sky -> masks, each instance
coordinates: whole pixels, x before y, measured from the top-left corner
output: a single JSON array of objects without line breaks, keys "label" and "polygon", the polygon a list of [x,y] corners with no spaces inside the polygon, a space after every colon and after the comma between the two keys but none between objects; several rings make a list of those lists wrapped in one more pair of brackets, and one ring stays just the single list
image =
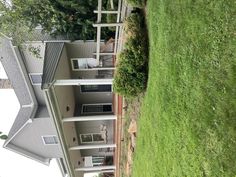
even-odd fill
[{"label": "sky", "polygon": [[[0,177],[60,177],[62,176],[56,161],[54,160],[51,161],[50,166],[47,166],[18,154],[5,149],[2,146],[4,142],[3,140],[0,140]],[[8,134],[9,131],[13,123],[18,112],[20,106],[15,94],[13,90],[11,89],[0,89],[0,129],[4,134]],[[0,63],[0,78],[6,78],[6,75]]]},{"label": "sky", "polygon": [[[47,166],[33,160],[25,157],[14,152],[8,150],[2,147],[4,142],[3,140],[0,140],[0,177],[62,177],[60,170],[55,159],[50,162],[50,166]],[[13,89],[0,89],[0,131],[5,134],[9,134],[8,133],[15,119],[20,107],[19,103]],[[7,78],[7,77],[5,72],[0,62],[0,78]],[[84,177],[92,177],[97,176],[97,173],[89,173],[84,175]]]}]

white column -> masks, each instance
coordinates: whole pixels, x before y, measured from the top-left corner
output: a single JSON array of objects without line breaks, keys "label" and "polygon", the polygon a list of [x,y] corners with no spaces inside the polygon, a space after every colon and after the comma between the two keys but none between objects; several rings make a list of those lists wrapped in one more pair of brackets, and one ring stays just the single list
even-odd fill
[{"label": "white column", "polygon": [[98,24],[93,24],[93,27],[112,27],[121,26],[124,24],[122,23],[96,23]]},{"label": "white column", "polygon": [[92,71],[105,70],[114,70],[117,68],[113,67],[97,67],[93,68],[89,68],[83,69],[78,69],[78,71]]},{"label": "white column", "polygon": [[116,120],[117,118],[117,116],[115,115],[96,115],[92,116],[84,116],[72,117],[64,118],[63,117],[62,122],[68,122],[83,121],[89,121],[104,120]]},{"label": "white column", "polygon": [[62,85],[60,86],[67,85],[112,85],[113,79],[67,79],[63,80],[56,80],[54,83],[55,87],[56,86]]},{"label": "white column", "polygon": [[[118,12],[119,11],[109,10],[111,11],[107,10],[100,11],[101,13],[102,14],[117,14]],[[94,10],[94,13],[99,13],[99,11],[98,10]]]},{"label": "white column", "polygon": [[92,171],[90,172],[95,171],[110,170],[114,170],[117,168],[113,165],[109,165],[111,166],[101,166],[89,167],[75,168],[75,171]]},{"label": "white column", "polygon": [[92,149],[107,148],[116,148],[116,144],[98,144],[96,145],[86,145],[74,146],[69,148],[70,151],[77,150],[81,150]]}]

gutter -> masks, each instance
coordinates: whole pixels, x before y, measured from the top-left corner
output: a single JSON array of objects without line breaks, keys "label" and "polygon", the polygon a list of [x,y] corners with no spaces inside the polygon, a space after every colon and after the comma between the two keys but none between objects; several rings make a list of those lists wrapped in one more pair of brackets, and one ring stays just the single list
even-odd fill
[{"label": "gutter", "polygon": [[6,149],[21,155],[33,160],[34,160],[43,164],[49,166],[50,162],[50,158],[45,158],[43,157],[28,151],[21,148],[12,144],[8,144],[8,146],[4,147]]},{"label": "gutter", "polygon": [[[66,141],[63,133],[62,133],[63,131],[60,120],[58,119],[62,117],[59,111],[59,106],[56,100],[52,100],[55,99],[55,92],[51,86],[49,89],[44,89],[43,91],[46,103],[49,113],[50,117],[53,119],[56,129],[60,143],[65,161],[66,166],[68,173],[70,177],[75,177],[75,175],[73,167],[70,160],[69,153],[67,149]],[[55,102],[55,106],[54,104]]]}]

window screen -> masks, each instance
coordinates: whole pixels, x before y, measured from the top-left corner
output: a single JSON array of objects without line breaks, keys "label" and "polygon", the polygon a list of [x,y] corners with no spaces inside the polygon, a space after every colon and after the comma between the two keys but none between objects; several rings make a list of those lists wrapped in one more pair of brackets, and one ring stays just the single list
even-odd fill
[{"label": "window screen", "polygon": [[42,82],[42,74],[30,74],[29,73],[32,84],[41,84]]},{"label": "window screen", "polygon": [[58,141],[56,136],[43,136],[42,139],[43,137],[44,144],[48,145],[57,144],[58,144]]}]

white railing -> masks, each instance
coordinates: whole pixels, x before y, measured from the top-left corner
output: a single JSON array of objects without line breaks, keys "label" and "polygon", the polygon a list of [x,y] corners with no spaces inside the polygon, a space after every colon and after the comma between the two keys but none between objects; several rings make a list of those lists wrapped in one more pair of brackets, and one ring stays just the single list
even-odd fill
[{"label": "white railing", "polygon": [[[113,0],[109,0],[111,1],[111,9],[113,10],[102,10],[102,0],[98,0],[98,9],[93,12],[97,14],[97,23],[92,25],[97,28],[97,43],[96,52],[93,54],[97,56],[96,57],[97,64],[99,64],[100,58],[100,56],[108,55],[113,56],[111,55],[116,55],[118,47],[119,37],[120,28],[122,25],[120,18],[121,18],[121,14],[122,0],[118,0],[118,6],[117,10],[114,10],[114,4]],[[114,47],[113,52],[101,52],[101,33],[102,27],[116,27],[115,38],[114,43],[115,43]],[[117,17],[116,22],[112,23],[101,23],[102,15],[103,14],[117,14]]]}]

